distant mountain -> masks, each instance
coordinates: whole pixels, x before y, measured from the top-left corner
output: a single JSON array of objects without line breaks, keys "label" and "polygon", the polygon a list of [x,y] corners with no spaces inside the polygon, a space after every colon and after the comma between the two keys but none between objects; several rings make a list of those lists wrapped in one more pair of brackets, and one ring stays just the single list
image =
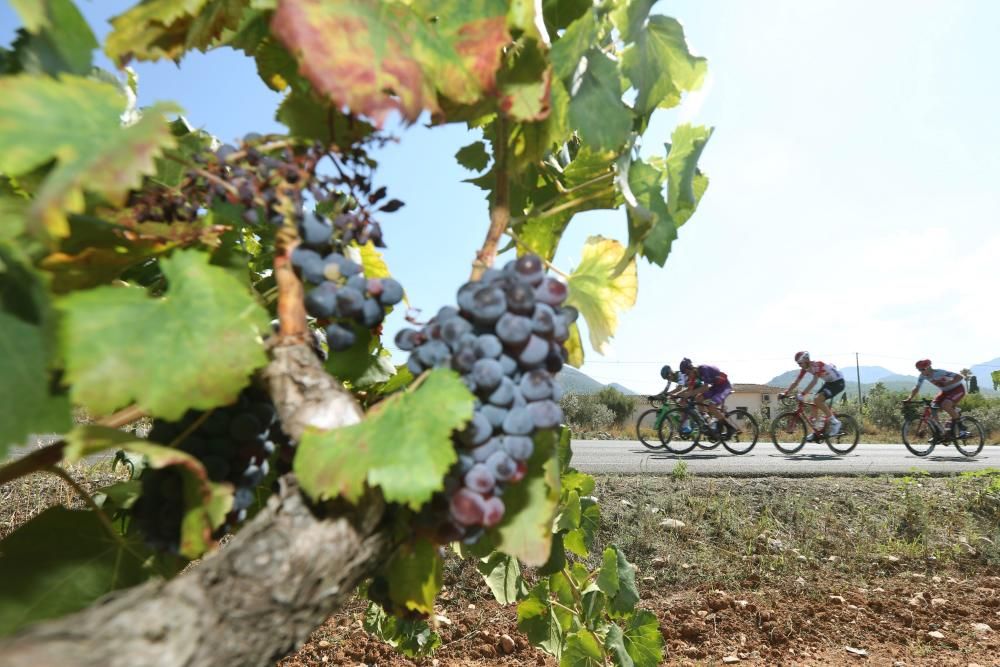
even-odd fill
[{"label": "distant mountain", "polygon": [[569,393],[588,394],[597,393],[606,387],[611,387],[624,394],[629,395],[637,395],[635,392],[617,383],[611,383],[606,386],[582,372],[570,366],[565,366],[556,375],[555,379],[562,387],[564,392]]}]

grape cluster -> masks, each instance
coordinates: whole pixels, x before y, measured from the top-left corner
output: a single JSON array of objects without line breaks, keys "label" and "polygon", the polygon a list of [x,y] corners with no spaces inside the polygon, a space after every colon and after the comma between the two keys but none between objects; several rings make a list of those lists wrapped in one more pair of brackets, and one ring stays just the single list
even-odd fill
[{"label": "grape cluster", "polygon": [[457,307],[445,306],[422,329],[403,329],[395,338],[398,348],[412,352],[406,365],[415,376],[428,368],[445,367],[457,370],[468,388],[477,396],[473,416],[467,427],[454,437],[460,458],[446,479],[446,495],[447,521],[439,530],[446,539],[457,537],[474,542],[484,529],[495,525],[504,517],[503,486],[522,480],[534,449],[533,436],[541,430],[556,428],[564,418],[558,402],[562,392],[554,377],[566,360],[565,342],[578,313],[574,308],[562,305],[567,295],[566,284],[545,275],[544,264],[537,255],[525,255],[505,265],[502,270],[488,269],[480,280],[467,283],[457,291]]},{"label": "grape cluster", "polygon": [[313,317],[324,327],[328,345],[331,351],[341,351],[350,348],[356,340],[355,324],[369,330],[381,324],[388,309],[400,302],[403,297],[403,289],[399,282],[391,278],[366,278],[362,267],[334,249],[336,244],[333,240],[334,224],[312,211],[304,215],[299,227],[301,243],[292,253],[292,263],[305,283],[312,286],[305,297],[306,312]]},{"label": "grape cluster", "polygon": [[[177,422],[155,420],[148,439],[164,445],[172,443],[189,429],[194,428],[178,445],[179,449],[201,461],[211,482],[230,482],[234,488],[233,507],[216,537],[246,519],[248,511],[257,500],[257,490],[267,477],[276,451],[287,458],[292,449],[289,440],[282,430],[274,406],[266,392],[249,386],[233,404],[215,409],[206,415],[203,411],[190,410]],[[131,510],[134,523],[153,548],[177,552],[179,546],[181,520],[185,509],[181,472],[174,466],[146,469],[141,476],[142,494]]]}]

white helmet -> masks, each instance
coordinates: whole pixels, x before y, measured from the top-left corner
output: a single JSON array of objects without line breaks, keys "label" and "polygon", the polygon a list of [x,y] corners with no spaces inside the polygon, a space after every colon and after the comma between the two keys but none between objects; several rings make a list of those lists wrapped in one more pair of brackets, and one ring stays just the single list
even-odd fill
[{"label": "white helmet", "polygon": [[794,355],[794,359],[796,364],[800,364],[804,362],[808,362],[810,359],[810,354],[806,351],[799,351]]}]

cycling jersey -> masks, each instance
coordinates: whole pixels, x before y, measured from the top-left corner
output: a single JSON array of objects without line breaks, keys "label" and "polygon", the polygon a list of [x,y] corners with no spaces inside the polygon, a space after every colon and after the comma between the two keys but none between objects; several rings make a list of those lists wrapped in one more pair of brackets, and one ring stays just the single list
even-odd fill
[{"label": "cycling jersey", "polygon": [[728,376],[716,367],[707,365],[699,365],[691,375],[704,383],[714,387],[729,384]]},{"label": "cycling jersey", "polygon": [[807,372],[828,383],[843,379],[843,375],[838,371],[835,365],[817,361],[810,361],[807,368],[801,370],[795,382],[800,381]]},{"label": "cycling jersey", "polygon": [[963,385],[963,380],[962,375],[939,369],[931,369],[930,375],[926,376],[922,374],[918,377],[917,388],[918,390],[925,380],[938,387],[943,391],[948,391]]}]

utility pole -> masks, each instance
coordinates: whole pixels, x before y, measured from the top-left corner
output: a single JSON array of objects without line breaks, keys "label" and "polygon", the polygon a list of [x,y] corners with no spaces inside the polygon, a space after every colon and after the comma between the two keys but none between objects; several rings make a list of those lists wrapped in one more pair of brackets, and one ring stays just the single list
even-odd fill
[{"label": "utility pole", "polygon": [[858,354],[856,351],[856,364],[857,380],[858,396],[859,410],[862,409],[862,397],[860,377],[860,367],[858,359]]}]

